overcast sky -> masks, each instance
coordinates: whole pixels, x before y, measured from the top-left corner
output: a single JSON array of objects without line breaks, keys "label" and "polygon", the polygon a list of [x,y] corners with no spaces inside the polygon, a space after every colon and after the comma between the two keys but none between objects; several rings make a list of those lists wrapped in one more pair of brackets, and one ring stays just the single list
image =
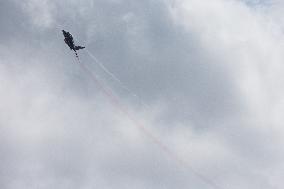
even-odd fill
[{"label": "overcast sky", "polygon": [[[1,0],[0,5],[0,189],[7,189],[158,189],[241,189],[282,189],[284,185],[284,131],[283,127],[284,117],[284,3],[280,0],[81,0]],[[78,45],[87,46],[78,52],[82,63],[78,64],[74,54],[63,41],[62,29],[69,31]],[[91,56],[96,57],[115,77],[105,72]],[[94,79],[94,74],[105,88],[112,91],[110,95],[106,94]],[[141,124],[151,135],[140,130],[137,123]],[[112,95],[119,99],[120,106],[114,103]],[[128,114],[121,112],[121,107],[127,109]],[[84,70],[80,64],[86,66],[88,71]]]}]

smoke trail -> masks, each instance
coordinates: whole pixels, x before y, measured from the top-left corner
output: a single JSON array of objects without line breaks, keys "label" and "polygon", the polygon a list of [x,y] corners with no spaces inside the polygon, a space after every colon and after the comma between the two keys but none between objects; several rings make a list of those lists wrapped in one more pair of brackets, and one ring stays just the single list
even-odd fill
[{"label": "smoke trail", "polygon": [[102,70],[106,73],[114,80],[119,83],[121,87],[133,96],[138,99],[139,99],[140,103],[144,106],[147,107],[149,106],[145,103],[143,101],[140,97],[127,87],[118,77],[106,68],[102,62],[97,59],[95,55],[93,55],[87,48],[86,51],[91,58],[97,63]]},{"label": "smoke trail", "polygon": [[91,58],[98,64],[101,68],[102,69],[115,80],[122,85],[122,87],[126,89],[127,91],[131,92],[123,83],[120,79],[119,79],[110,71],[104,66],[102,62],[97,59],[87,48],[86,51]]},{"label": "smoke trail", "polygon": [[111,89],[111,88],[107,87],[99,80],[97,75],[93,72],[86,66],[84,64],[80,63],[81,68],[91,76],[94,82],[108,99],[114,107],[118,110],[133,123],[134,127],[135,126],[147,136],[154,143],[166,154],[172,159],[177,162],[178,165],[182,168],[186,168],[191,171],[194,175],[205,183],[212,188],[217,189],[224,189],[218,185],[210,179],[205,176],[197,171],[191,166],[182,159],[172,152],[170,148],[163,144],[162,141],[151,132],[142,124],[132,117],[128,110],[121,104],[119,99]]}]

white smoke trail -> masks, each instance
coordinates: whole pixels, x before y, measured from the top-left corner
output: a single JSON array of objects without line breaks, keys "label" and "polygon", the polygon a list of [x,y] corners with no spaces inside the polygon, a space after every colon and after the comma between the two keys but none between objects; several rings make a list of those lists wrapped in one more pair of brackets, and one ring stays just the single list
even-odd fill
[{"label": "white smoke trail", "polygon": [[[213,179],[207,178],[205,175],[201,174],[197,171],[185,161],[172,152],[170,148],[165,145],[162,141],[151,132],[142,124],[140,124],[137,120],[133,118],[126,108],[121,104],[119,99],[115,94],[111,88],[105,85],[98,79],[99,77],[87,67],[86,66],[86,65],[81,63],[79,57],[77,57],[78,62],[82,69],[86,72],[91,76],[93,81],[101,90],[110,101],[112,104],[114,106],[131,121],[140,130],[150,139],[157,145],[159,146],[161,150],[165,152],[169,157],[176,161],[179,166],[189,169],[194,175],[200,179],[205,183],[212,188],[217,189],[222,189],[224,188],[220,186],[215,183]],[[121,87],[122,87],[131,94],[139,99],[142,104],[147,107],[149,106],[143,102],[139,96],[134,93],[117,77],[104,66],[102,62],[97,59],[93,54],[86,49],[86,51],[91,58],[99,65],[101,69],[109,75],[113,79],[119,83]]]},{"label": "white smoke trail", "polygon": [[119,83],[122,88],[128,92],[133,96],[138,99],[139,99],[140,102],[143,106],[148,107],[148,105],[144,103],[142,99],[136,94],[125,85],[117,76],[107,69],[101,61],[97,59],[95,55],[93,55],[87,48],[86,51],[91,58],[97,63],[102,70],[106,73],[114,80]]},{"label": "white smoke trail", "polygon": [[101,68],[102,69],[115,80],[120,83],[123,87],[124,88],[129,91],[129,89],[122,83],[120,79],[119,79],[110,71],[104,66],[102,62],[97,59],[90,51],[86,49],[86,51],[89,55]]}]

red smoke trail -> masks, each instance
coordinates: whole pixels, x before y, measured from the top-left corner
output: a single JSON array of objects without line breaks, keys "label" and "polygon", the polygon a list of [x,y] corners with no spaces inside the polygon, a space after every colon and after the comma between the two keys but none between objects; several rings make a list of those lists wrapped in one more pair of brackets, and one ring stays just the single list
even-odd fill
[{"label": "red smoke trail", "polygon": [[140,130],[159,147],[160,147],[162,151],[175,161],[183,168],[187,168],[197,177],[205,183],[206,183],[210,186],[215,189],[223,189],[223,188],[219,186],[214,182],[210,179],[196,171],[196,170],[183,160],[176,155],[165,145],[155,136],[143,125],[134,119],[127,110],[120,102],[119,98],[111,91],[111,89],[108,90],[98,79],[95,73],[89,70],[85,65],[80,62],[79,58],[78,57],[78,62],[82,69],[89,74],[92,78],[94,82],[99,88],[108,98],[113,106],[115,107],[123,114]]}]

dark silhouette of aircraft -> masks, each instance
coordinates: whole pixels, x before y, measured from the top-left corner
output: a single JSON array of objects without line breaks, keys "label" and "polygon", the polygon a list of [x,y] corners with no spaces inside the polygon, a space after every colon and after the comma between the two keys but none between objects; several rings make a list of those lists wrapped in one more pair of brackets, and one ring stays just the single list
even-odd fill
[{"label": "dark silhouette of aircraft", "polygon": [[74,42],[73,37],[70,33],[64,30],[62,30],[65,40],[64,38],[64,42],[69,46],[70,50],[72,50],[75,52],[77,59],[78,57],[77,50],[83,49],[86,47],[79,46],[75,46]]}]

